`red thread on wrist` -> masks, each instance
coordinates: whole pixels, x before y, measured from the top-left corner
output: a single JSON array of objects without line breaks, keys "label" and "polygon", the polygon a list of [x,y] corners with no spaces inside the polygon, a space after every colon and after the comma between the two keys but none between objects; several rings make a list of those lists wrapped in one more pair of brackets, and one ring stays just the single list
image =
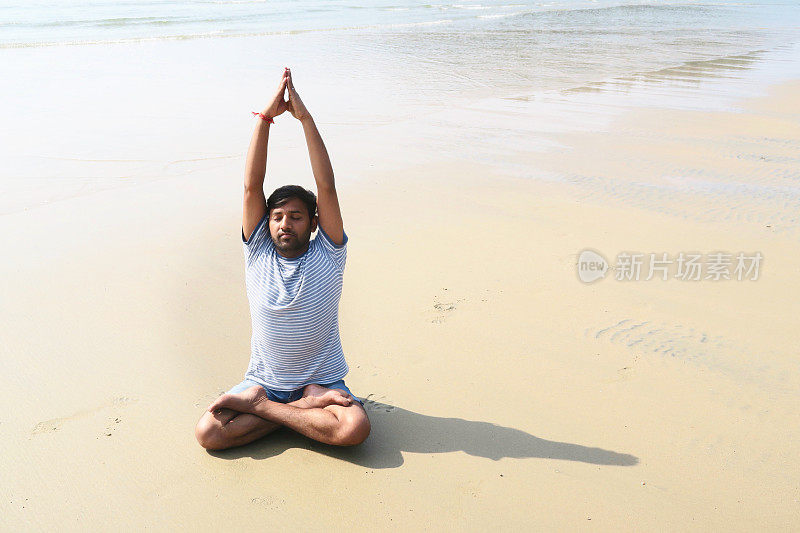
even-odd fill
[{"label": "red thread on wrist", "polygon": [[256,116],[269,123],[274,123],[274,120],[270,117],[265,116],[263,113],[253,112],[251,113],[255,116]]}]

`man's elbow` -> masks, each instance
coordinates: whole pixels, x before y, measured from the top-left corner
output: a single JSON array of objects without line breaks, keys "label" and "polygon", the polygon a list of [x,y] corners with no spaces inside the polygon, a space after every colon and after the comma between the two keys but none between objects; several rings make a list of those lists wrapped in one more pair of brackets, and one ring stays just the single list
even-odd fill
[{"label": "man's elbow", "polygon": [[318,195],[327,194],[336,195],[335,183],[332,176],[329,180],[319,180],[317,183],[317,191]]},{"label": "man's elbow", "polygon": [[246,181],[245,180],[244,187],[244,195],[264,195],[263,187],[263,183],[258,183],[258,184]]}]

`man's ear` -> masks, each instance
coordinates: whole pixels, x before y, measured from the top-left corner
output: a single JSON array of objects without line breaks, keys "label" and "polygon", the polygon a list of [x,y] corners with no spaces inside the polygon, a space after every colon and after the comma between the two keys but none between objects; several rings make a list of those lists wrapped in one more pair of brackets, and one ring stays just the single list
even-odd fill
[{"label": "man's ear", "polygon": [[316,215],[312,218],[311,223],[311,232],[314,233],[312,232],[316,231],[318,223],[318,216]]}]

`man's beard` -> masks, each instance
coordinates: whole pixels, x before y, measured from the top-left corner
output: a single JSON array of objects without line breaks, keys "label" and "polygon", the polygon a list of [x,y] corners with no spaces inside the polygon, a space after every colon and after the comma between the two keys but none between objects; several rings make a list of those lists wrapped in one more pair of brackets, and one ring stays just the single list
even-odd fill
[{"label": "man's beard", "polygon": [[287,253],[294,253],[303,250],[310,240],[310,232],[304,235],[291,234],[289,238],[284,239],[280,237],[274,238],[272,239],[276,248],[282,252]]}]

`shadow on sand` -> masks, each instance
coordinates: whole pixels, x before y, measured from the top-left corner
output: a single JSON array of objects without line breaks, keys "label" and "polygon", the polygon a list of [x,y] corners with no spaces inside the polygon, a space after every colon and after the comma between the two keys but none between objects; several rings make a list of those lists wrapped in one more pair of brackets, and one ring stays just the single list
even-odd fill
[{"label": "shadow on sand", "polygon": [[370,468],[391,468],[401,466],[404,462],[402,452],[425,453],[442,453],[460,451],[473,455],[498,460],[505,457],[518,458],[541,458],[565,460],[601,465],[632,466],[640,461],[633,455],[582,445],[546,440],[516,429],[479,421],[430,416],[375,402],[365,402],[371,423],[371,432],[367,440],[358,446],[348,447],[333,446],[317,442],[285,427],[247,445],[231,449],[207,452],[217,457],[227,459],[246,457],[261,459],[274,457],[291,448],[304,448]]}]

